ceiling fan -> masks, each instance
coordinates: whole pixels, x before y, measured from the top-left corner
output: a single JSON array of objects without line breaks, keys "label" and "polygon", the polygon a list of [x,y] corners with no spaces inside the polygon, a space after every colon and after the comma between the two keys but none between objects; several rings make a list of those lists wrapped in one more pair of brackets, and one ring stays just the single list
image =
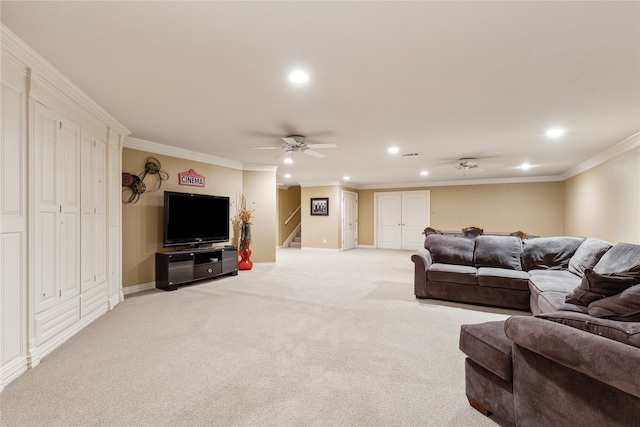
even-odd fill
[{"label": "ceiling fan", "polygon": [[287,144],[281,146],[259,147],[254,147],[254,149],[280,149],[284,151],[275,158],[279,158],[286,155],[287,153],[302,152],[308,155],[318,158],[322,158],[326,156],[325,154],[314,150],[314,149],[337,148],[337,144],[330,143],[310,144],[306,142],[306,137],[301,135],[290,135],[281,139]]},{"label": "ceiling fan", "polygon": [[477,160],[473,158],[461,158],[457,160],[457,164],[455,166],[456,169],[467,170],[475,169],[479,167]]}]

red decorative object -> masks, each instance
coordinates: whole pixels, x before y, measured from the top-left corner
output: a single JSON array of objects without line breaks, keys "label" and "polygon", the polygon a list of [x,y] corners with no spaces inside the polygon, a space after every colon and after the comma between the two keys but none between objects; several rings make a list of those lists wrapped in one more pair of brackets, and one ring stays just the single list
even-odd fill
[{"label": "red decorative object", "polygon": [[253,265],[252,261],[250,259],[251,252],[249,243],[246,243],[240,247],[238,254],[238,270],[251,270]]}]

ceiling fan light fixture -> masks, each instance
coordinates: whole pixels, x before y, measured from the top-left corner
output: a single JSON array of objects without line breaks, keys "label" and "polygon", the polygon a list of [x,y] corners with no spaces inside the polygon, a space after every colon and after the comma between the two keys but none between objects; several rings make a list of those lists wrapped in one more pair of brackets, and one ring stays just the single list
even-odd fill
[{"label": "ceiling fan light fixture", "polygon": [[289,154],[285,156],[283,161],[287,164],[292,164],[293,162],[293,153],[292,151],[288,153]]}]

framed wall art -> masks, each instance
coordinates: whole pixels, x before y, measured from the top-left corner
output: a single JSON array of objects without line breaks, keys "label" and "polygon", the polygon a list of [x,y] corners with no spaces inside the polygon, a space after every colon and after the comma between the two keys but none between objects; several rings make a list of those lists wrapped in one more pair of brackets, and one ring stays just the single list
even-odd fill
[{"label": "framed wall art", "polygon": [[310,213],[312,215],[329,216],[329,198],[311,198]]}]

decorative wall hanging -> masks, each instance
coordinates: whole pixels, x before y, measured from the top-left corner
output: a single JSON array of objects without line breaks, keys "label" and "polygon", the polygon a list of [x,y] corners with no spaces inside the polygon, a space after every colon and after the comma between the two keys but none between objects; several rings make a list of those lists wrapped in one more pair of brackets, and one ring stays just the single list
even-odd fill
[{"label": "decorative wall hanging", "polygon": [[310,214],[312,215],[329,216],[329,198],[311,198]]},{"label": "decorative wall hanging", "polygon": [[169,179],[168,173],[161,170],[161,165],[158,159],[149,156],[145,162],[145,169],[138,175],[127,173],[122,173],[122,186],[124,187],[122,191],[122,201],[125,203],[136,203],[140,197],[147,189],[146,185],[143,181],[147,175],[152,175],[157,176],[152,190],[148,192],[154,192],[160,189],[162,182]]},{"label": "decorative wall hanging", "polygon": [[184,185],[200,187],[205,187],[205,177],[197,173],[194,169],[190,169],[189,171],[185,172],[179,173],[179,184]]}]

